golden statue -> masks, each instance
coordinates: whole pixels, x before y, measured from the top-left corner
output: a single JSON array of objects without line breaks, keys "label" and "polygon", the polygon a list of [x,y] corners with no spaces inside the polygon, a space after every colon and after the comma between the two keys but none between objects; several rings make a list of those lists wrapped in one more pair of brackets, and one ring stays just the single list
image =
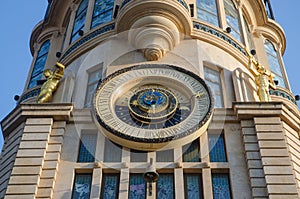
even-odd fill
[{"label": "golden statue", "polygon": [[48,69],[43,72],[44,76],[47,78],[46,82],[42,85],[40,93],[36,100],[38,104],[39,103],[49,102],[53,94],[57,88],[60,80],[61,80],[64,74],[64,72],[65,66],[58,62],[54,65],[58,68],[53,72],[52,70]]},{"label": "golden statue", "polygon": [[249,59],[248,66],[248,68],[255,78],[255,82],[258,87],[258,89],[257,93],[260,99],[260,101],[267,102],[271,101],[270,95],[269,92],[269,88],[276,89],[276,86],[274,82],[274,75],[257,61],[247,50],[245,50]]}]

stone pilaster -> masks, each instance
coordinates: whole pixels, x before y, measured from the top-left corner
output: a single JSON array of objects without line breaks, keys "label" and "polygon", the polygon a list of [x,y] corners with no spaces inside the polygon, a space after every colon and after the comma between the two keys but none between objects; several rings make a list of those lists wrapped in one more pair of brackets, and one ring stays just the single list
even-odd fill
[{"label": "stone pilaster", "polygon": [[28,118],[26,121],[19,147],[10,179],[8,185],[5,198],[35,198],[35,197],[39,183],[47,147],[50,137],[50,133],[52,129],[53,119],[49,118]]},{"label": "stone pilaster", "polygon": [[259,150],[257,136],[255,131],[254,124],[253,120],[242,120],[241,123],[243,140],[245,151],[245,156],[249,174],[251,188],[252,190],[252,197],[255,198],[268,198],[267,188],[263,170],[262,165],[261,158]]},{"label": "stone pilaster", "polygon": [[52,129],[48,143],[44,160],[44,162],[41,175],[36,198],[51,198],[53,193],[53,190],[56,178],[57,171],[60,158],[60,155],[62,146],[63,138],[65,130],[66,122],[55,122]]},{"label": "stone pilaster", "polygon": [[269,197],[270,199],[289,198],[298,198],[298,194],[295,180],[288,151],[287,146],[284,135],[281,122],[280,117],[255,117],[254,119],[255,127],[258,139],[258,144],[260,151],[262,164],[265,176]]},{"label": "stone pilaster", "polygon": [[290,156],[284,134],[284,130],[282,126],[282,120],[285,120],[285,105],[279,102],[259,103],[234,103],[234,109],[239,119],[241,120],[243,136],[243,140],[245,145],[246,159],[248,164],[249,174],[253,197],[276,199],[289,198],[298,198],[298,195],[294,173],[292,168]]},{"label": "stone pilaster", "polygon": [[15,151],[16,156],[13,162],[12,170],[6,190],[5,197],[10,199],[17,198],[51,198],[55,181],[55,176],[59,162],[61,146],[63,139],[64,129],[67,121],[69,120],[73,105],[69,104],[25,104],[18,107],[1,122],[4,136],[9,138],[12,134],[12,129],[19,129],[18,133],[21,137],[17,144],[20,147]]}]

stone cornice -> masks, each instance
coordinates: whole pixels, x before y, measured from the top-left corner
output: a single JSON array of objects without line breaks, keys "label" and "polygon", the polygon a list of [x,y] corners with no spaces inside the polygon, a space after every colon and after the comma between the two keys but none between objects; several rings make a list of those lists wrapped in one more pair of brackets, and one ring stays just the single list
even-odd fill
[{"label": "stone cornice", "polygon": [[300,130],[300,115],[298,110],[292,109],[282,102],[233,102],[233,109],[239,120],[245,120],[249,119],[250,120],[254,118],[255,117],[280,117],[282,121],[286,123],[296,131],[299,132]]},{"label": "stone cornice", "polygon": [[4,138],[5,137],[15,128],[21,123],[25,121],[28,118],[52,118],[57,121],[69,121],[71,116],[71,113],[73,109],[73,104],[69,103],[62,103],[56,104],[50,103],[47,103],[43,104],[23,104],[19,105],[1,121],[1,125]]}]

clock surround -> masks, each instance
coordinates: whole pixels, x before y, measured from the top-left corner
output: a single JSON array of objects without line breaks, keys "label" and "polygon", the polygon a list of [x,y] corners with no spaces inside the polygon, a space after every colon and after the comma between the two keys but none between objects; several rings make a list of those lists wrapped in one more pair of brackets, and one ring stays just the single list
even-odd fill
[{"label": "clock surround", "polygon": [[214,101],[210,90],[204,81],[197,75],[180,67],[164,64],[143,64],[129,67],[118,71],[110,75],[99,83],[94,98],[94,103],[93,114],[95,122],[102,132],[111,140],[121,145],[131,148],[147,151],[172,148],[183,145],[200,136],[206,130],[211,119]]}]

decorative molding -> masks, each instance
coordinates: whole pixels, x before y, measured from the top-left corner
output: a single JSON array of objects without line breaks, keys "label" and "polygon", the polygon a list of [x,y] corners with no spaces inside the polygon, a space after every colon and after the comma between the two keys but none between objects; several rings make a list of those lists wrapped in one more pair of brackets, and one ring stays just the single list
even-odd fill
[{"label": "decorative molding", "polygon": [[218,37],[223,40],[225,41],[237,49],[245,55],[247,55],[243,47],[237,43],[237,42],[232,39],[225,34],[217,30],[205,25],[200,23],[196,21],[193,21],[193,24],[194,28],[211,34]]},{"label": "decorative molding", "polygon": [[180,35],[179,31],[174,23],[170,20],[164,17],[160,16],[146,16],[137,20],[130,28],[128,36],[129,41],[135,48],[139,50],[143,50],[144,55],[148,61],[156,61],[164,56],[167,52],[172,50],[180,41]]},{"label": "decorative molding", "polygon": [[115,29],[115,23],[111,23],[109,24],[104,26],[96,30],[85,36],[77,41],[65,52],[60,60],[62,60],[70,54],[75,50],[92,39],[98,36]]},{"label": "decorative molding", "polygon": [[[184,0],[177,0],[178,4],[179,2],[189,13],[189,8],[187,4]],[[127,4],[133,0],[124,0],[121,5],[121,8],[119,9],[121,9]]]},{"label": "decorative molding", "polygon": [[270,95],[279,96],[289,100],[295,104],[296,106],[297,104],[297,103],[294,97],[295,96],[293,96],[287,92],[281,89],[280,90],[278,89],[274,90],[271,90],[269,91]]},{"label": "decorative molding", "polygon": [[31,98],[34,99],[38,96],[40,92],[41,86],[36,86],[38,87],[35,87],[31,90],[27,92],[26,92],[23,94],[18,102],[18,104],[19,104]]}]

